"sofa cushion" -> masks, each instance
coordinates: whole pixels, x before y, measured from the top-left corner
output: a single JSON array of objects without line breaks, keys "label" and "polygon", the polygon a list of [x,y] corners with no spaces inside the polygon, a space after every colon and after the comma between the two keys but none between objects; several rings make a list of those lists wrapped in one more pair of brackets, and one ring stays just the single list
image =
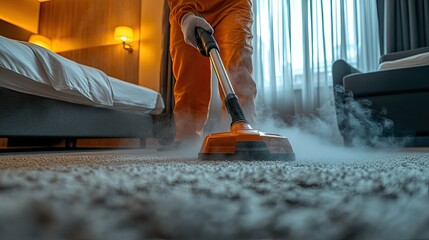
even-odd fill
[{"label": "sofa cushion", "polygon": [[380,70],[386,70],[391,69],[402,68],[418,66],[429,65],[429,52],[425,52],[427,53],[423,53],[415,55],[400,59],[392,61],[387,61],[380,64],[379,69]]},{"label": "sofa cushion", "polygon": [[427,52],[429,52],[429,47],[422,47],[420,48],[419,48],[408,50],[401,51],[389,53],[381,56],[379,60],[379,63],[382,63],[386,61],[392,61],[400,59]]}]

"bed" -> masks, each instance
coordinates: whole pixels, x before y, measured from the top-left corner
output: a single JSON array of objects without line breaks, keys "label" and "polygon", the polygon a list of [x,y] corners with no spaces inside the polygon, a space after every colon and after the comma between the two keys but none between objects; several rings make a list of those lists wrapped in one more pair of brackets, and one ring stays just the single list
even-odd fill
[{"label": "bed", "polygon": [[44,139],[49,138],[64,139],[66,147],[76,147],[76,140],[80,138],[139,138],[143,147],[147,137],[154,137],[155,118],[164,110],[164,104],[159,93],[149,89],[114,78],[97,69],[74,62],[36,45],[0,36],[0,137],[11,139],[29,138]]}]

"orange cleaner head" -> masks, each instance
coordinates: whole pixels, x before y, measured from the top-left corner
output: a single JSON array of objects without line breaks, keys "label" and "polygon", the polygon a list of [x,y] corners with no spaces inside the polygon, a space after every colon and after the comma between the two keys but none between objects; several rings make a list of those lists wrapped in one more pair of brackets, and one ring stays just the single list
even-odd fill
[{"label": "orange cleaner head", "polygon": [[208,160],[283,160],[288,161],[295,160],[295,155],[287,138],[281,135],[262,132],[254,129],[246,122],[235,122],[231,127],[231,131],[211,134],[206,137],[200,150],[199,159]]}]

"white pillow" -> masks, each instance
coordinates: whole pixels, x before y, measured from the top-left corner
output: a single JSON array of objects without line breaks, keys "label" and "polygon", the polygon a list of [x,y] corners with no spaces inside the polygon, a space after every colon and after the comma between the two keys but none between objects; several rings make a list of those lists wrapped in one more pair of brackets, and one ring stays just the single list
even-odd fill
[{"label": "white pillow", "polygon": [[404,58],[392,61],[387,61],[380,64],[379,69],[380,70],[385,70],[401,68],[413,67],[418,66],[429,65],[429,52],[425,52],[427,53],[423,53]]}]

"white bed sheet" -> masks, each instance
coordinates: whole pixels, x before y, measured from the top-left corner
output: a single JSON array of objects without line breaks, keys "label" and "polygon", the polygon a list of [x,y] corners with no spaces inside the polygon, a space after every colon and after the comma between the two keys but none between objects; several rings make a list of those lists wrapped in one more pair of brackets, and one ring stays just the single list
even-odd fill
[{"label": "white bed sheet", "polygon": [[108,76],[103,71],[74,62],[38,46],[29,43],[17,41],[0,36],[0,87],[6,88],[20,92],[75,103],[93,106],[126,111],[155,114],[161,113],[164,108],[164,104],[160,95],[158,92]]}]

